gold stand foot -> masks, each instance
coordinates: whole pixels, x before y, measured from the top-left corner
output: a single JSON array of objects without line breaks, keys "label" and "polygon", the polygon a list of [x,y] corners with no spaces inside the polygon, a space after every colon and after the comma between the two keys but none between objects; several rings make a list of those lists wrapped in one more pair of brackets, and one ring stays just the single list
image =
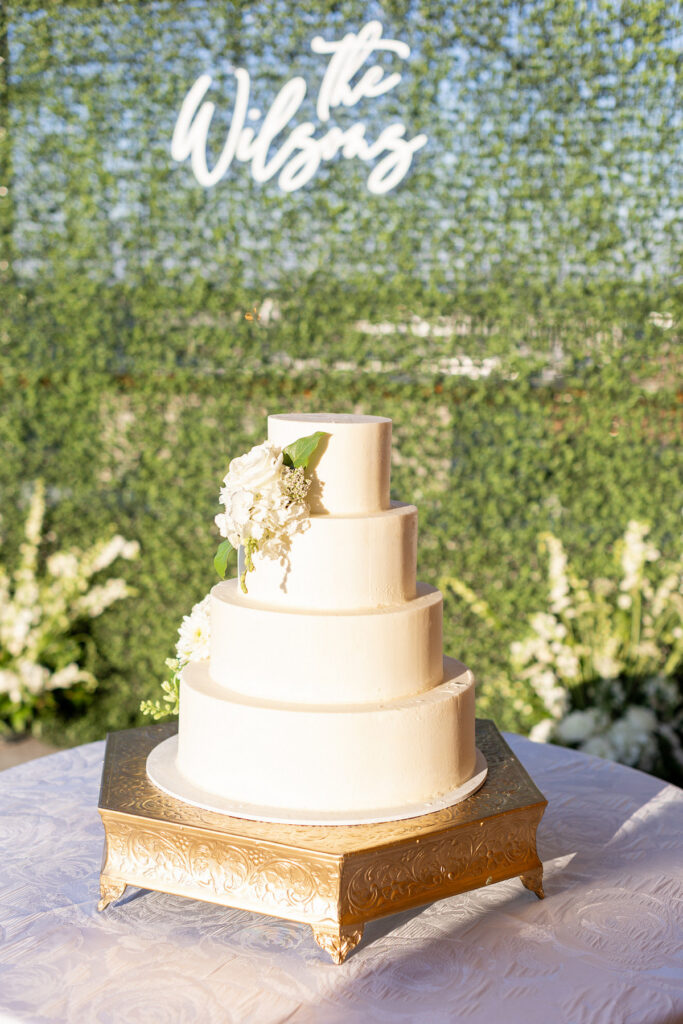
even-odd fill
[{"label": "gold stand foot", "polygon": [[116,900],[122,896],[126,888],[126,882],[111,879],[104,876],[100,876],[100,886],[101,898],[97,906],[98,911],[103,911],[112,901]]},{"label": "gold stand foot", "polygon": [[320,947],[328,953],[336,964],[341,964],[347,956],[358,944],[362,938],[363,930],[363,925],[347,926],[331,923],[322,925],[318,924],[311,926],[316,941]]},{"label": "gold stand foot", "polygon": [[520,878],[524,886],[529,890],[535,893],[539,899],[543,899],[545,895],[543,888],[543,867],[541,866],[521,875]]}]

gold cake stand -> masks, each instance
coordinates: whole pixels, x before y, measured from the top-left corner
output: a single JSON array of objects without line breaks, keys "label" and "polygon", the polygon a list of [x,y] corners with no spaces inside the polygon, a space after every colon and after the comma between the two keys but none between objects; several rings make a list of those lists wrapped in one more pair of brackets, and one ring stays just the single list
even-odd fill
[{"label": "gold cake stand", "polygon": [[476,743],[488,762],[488,777],[479,791],[452,807],[418,817],[376,824],[315,826],[274,824],[243,819],[199,808],[175,799],[153,786],[146,776],[146,760],[150,750],[177,730],[177,723],[154,725],[108,735],[99,802],[105,833],[99,911],[121,896],[128,885],[157,890],[309,924],[319,945],[339,964],[360,941],[365,922],[516,876],[541,899],[543,868],[536,851],[536,832],[547,803],[491,720],[476,721]]}]

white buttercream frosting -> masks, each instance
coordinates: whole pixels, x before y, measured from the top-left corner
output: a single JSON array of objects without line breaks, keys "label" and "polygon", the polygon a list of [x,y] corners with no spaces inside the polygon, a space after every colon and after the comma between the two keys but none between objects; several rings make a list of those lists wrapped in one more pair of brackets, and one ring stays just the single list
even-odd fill
[{"label": "white buttercream frosting", "polygon": [[247,578],[249,598],[257,603],[268,603],[286,608],[345,610],[360,610],[392,605],[413,599],[416,590],[417,510],[414,506],[395,504],[391,509],[364,516],[311,516],[306,529],[292,537],[286,557],[279,559],[268,558],[257,552],[254,556],[254,570]]},{"label": "white buttercream frosting", "polygon": [[474,678],[460,662],[445,658],[445,681],[424,693],[393,702],[371,705],[321,706],[259,701],[221,688],[210,677],[206,663],[192,663],[183,670],[181,689],[182,716],[178,745],[178,768],[194,785],[237,801],[313,811],[364,812],[375,807],[388,807],[425,801],[464,782],[472,775],[475,765],[474,720]]},{"label": "white buttercream frosting", "polygon": [[325,435],[309,469],[311,515],[307,527],[293,537],[284,559],[256,555],[244,595],[235,579],[218,584],[210,593],[211,641],[209,662],[188,665],[182,672],[177,767],[190,786],[233,802],[305,814],[364,816],[373,810],[425,803],[464,785],[475,775],[474,679],[470,670],[442,654],[442,595],[435,588],[416,582],[417,509],[390,501],[391,421],[380,417],[294,414],[268,417],[268,440],[279,449],[319,430]]},{"label": "white buttercream frosting", "polygon": [[298,611],[275,605],[256,605],[242,594],[235,579],[218,584],[211,592],[211,640],[210,673],[216,684],[249,697],[303,703],[336,704],[387,701],[422,692],[442,681],[442,595],[436,589],[420,583],[415,599],[388,607],[353,611]]},{"label": "white buttercream frosting", "polygon": [[322,441],[311,464],[310,471],[312,483],[306,499],[313,514],[361,515],[387,509],[390,505],[391,419],[379,417],[321,413],[272,415],[268,417],[268,440],[283,448],[299,438],[319,431],[327,435]]}]

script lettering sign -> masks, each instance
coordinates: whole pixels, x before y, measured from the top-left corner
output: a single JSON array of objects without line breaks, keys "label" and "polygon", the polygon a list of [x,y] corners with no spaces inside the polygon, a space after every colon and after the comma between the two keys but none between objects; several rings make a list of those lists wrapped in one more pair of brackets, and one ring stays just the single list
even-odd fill
[{"label": "script lettering sign", "polygon": [[[307,82],[300,76],[293,77],[282,87],[261,121],[261,110],[250,106],[251,81],[248,71],[239,67],[235,72],[236,95],[231,122],[222,150],[213,167],[209,168],[207,160],[207,140],[216,105],[205,97],[212,83],[211,75],[201,74],[189,90],[183,102],[172,137],[171,157],[179,162],[189,158],[196,180],[208,189],[225,177],[234,160],[249,164],[253,179],[261,184],[277,176],[278,185],[284,192],[293,192],[311,180],[322,162],[340,154],[347,159],[357,158],[366,162],[378,160],[366,180],[369,191],[378,194],[386,193],[402,180],[410,167],[414,153],[426,144],[427,137],[424,133],[407,140],[405,127],[400,121],[387,125],[373,142],[366,139],[366,124],[360,120],[345,129],[333,125],[316,138],[316,127],[311,121],[293,122],[307,92]],[[410,48],[403,42],[382,37],[382,24],[371,20],[357,34],[349,33],[341,40],[328,42],[318,35],[311,40],[313,53],[330,56],[317,96],[316,113],[323,125],[327,124],[335,107],[354,107],[363,99],[374,99],[394,89],[402,79],[398,72],[388,74],[376,63],[360,74],[367,59],[376,51],[389,51],[404,60],[410,56]],[[248,125],[260,121],[260,128]]]}]

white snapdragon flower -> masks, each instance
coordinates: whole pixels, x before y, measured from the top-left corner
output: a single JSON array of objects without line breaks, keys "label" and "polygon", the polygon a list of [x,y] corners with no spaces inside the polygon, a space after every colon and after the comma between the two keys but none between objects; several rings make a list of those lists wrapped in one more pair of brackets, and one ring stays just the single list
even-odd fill
[{"label": "white snapdragon flower", "polygon": [[210,595],[207,595],[204,599],[195,605],[188,616],[184,616],[178,631],[179,637],[176,649],[178,660],[183,664],[192,661],[199,661],[208,659],[210,651]]},{"label": "white snapdragon flower", "polygon": [[91,618],[97,617],[112,604],[128,596],[132,592],[123,578],[111,578],[101,585],[93,587],[76,601],[73,606],[77,614],[84,615]]},{"label": "white snapdragon flower", "polygon": [[552,614],[542,612],[538,612],[532,616],[530,620],[532,628],[543,639],[550,642],[556,640],[564,639],[567,631],[565,626]]},{"label": "white snapdragon flower", "polygon": [[510,647],[511,659],[515,667],[521,667],[533,662],[549,663],[552,659],[552,653],[546,642],[536,635],[531,635],[523,641],[516,641],[512,643]]},{"label": "white snapdragon flower", "polygon": [[561,717],[567,710],[569,702],[569,695],[564,686],[560,685],[553,671],[548,669],[544,671],[536,672],[529,676],[529,680],[538,695],[549,713],[556,719]]},{"label": "white snapdragon flower", "polygon": [[580,674],[580,664],[579,659],[575,651],[570,647],[564,644],[560,644],[554,652],[555,656],[554,660],[557,673],[562,679],[569,681],[573,681],[578,679]]},{"label": "white snapdragon flower", "polygon": [[4,667],[0,672],[0,694],[29,711],[28,721],[38,707],[37,696],[51,689],[67,689],[80,681],[93,688],[96,684],[95,677],[74,660],[54,672],[50,665],[72,656],[74,647],[81,647],[80,638],[71,631],[79,618],[96,616],[115,601],[132,593],[123,580],[111,580],[101,586],[87,590],[93,573],[107,567],[114,558],[134,559],[140,546],[117,535],[107,542],[98,542],[84,553],[77,549],[55,552],[46,559],[44,571],[39,558],[45,509],[44,486],[41,481],[35,481],[25,528],[25,539],[19,549],[19,564],[11,575],[0,568],[0,650],[3,654]]},{"label": "white snapdragon flower", "polygon": [[44,485],[42,481],[36,481],[34,485],[25,527],[25,534],[27,545],[21,547],[22,555],[29,561],[34,561],[40,541],[45,508]]},{"label": "white snapdragon flower", "polygon": [[652,612],[655,617],[659,617],[667,607],[671,601],[673,596],[679,594],[683,588],[683,577],[679,572],[669,573],[659,585],[653,597],[652,604]]},{"label": "white snapdragon flower", "polygon": [[31,694],[38,694],[44,692],[50,677],[50,671],[44,666],[26,659],[19,659],[16,663],[16,669],[21,683]]},{"label": "white snapdragon flower", "polygon": [[624,662],[617,656],[620,646],[620,642],[618,637],[612,636],[607,638],[601,647],[593,651],[593,665],[596,673],[603,679],[615,679],[619,677],[624,668]]},{"label": "white snapdragon flower", "polygon": [[624,537],[623,548],[621,558],[621,565],[624,575],[619,588],[625,592],[631,591],[640,584],[644,566],[647,561],[656,561],[660,556],[659,550],[645,540],[650,528],[648,524],[632,520],[628,524]]},{"label": "white snapdragon flower", "polygon": [[567,557],[561,541],[553,535],[548,533],[542,536],[548,548],[549,560],[550,608],[553,613],[560,614],[566,610],[570,604],[569,593],[569,583],[566,571],[567,563]]},{"label": "white snapdragon flower", "polygon": [[63,668],[58,670],[52,674],[47,683],[47,688],[52,690],[56,689],[67,688],[79,682],[87,682],[94,686],[96,683],[95,677],[90,672],[80,667],[77,663],[73,662]]},{"label": "white snapdragon flower", "polygon": [[93,575],[108,567],[119,557],[130,560],[136,557],[139,552],[139,544],[135,541],[128,541],[118,533],[105,543],[97,545],[86,555],[82,562],[82,567],[88,575]]},{"label": "white snapdragon flower", "polygon": [[31,607],[18,607],[13,602],[3,610],[0,622],[0,644],[6,648],[10,655],[17,657],[25,650],[32,627],[35,623],[37,606]]},{"label": "white snapdragon flower", "polygon": [[75,580],[79,574],[79,561],[77,555],[73,552],[57,552],[48,557],[46,564],[48,572],[52,577],[68,581]]}]

